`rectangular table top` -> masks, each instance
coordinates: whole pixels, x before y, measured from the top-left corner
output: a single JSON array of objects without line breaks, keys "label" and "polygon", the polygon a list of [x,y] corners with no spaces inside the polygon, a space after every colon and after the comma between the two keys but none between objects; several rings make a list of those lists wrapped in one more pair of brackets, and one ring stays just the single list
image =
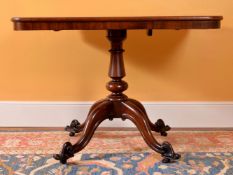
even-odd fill
[{"label": "rectangular table top", "polygon": [[139,17],[15,17],[11,19],[14,24],[14,30],[54,30],[56,31],[61,30],[99,30],[122,29],[213,29],[220,28],[220,21],[224,18],[221,16],[143,16]]}]

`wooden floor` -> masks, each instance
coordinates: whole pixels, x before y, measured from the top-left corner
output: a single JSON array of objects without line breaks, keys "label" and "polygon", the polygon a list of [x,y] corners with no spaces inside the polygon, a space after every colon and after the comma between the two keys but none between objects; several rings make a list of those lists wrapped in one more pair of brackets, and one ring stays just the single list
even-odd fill
[{"label": "wooden floor", "polygon": [[[64,127],[0,127],[0,131],[34,131],[64,131]],[[233,131],[233,127],[231,128],[172,128],[172,131]],[[117,131],[121,130],[126,131],[137,131],[137,128],[133,127],[101,127],[97,129],[103,131]]]}]

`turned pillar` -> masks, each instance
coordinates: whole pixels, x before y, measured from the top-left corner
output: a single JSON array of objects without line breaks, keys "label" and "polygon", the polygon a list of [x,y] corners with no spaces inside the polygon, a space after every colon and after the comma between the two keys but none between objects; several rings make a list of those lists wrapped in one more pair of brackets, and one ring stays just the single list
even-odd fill
[{"label": "turned pillar", "polygon": [[112,80],[107,83],[106,88],[111,92],[112,92],[108,97],[109,100],[114,101],[123,101],[127,99],[127,96],[123,94],[123,90],[124,92],[128,87],[128,86],[127,82],[123,81],[122,78],[126,75],[124,66],[123,53],[124,51],[122,47],[123,41],[126,38],[127,32],[126,30],[108,30],[107,33],[107,37],[109,40],[111,44],[111,48],[109,51],[111,54],[110,61],[110,65],[108,75]]}]

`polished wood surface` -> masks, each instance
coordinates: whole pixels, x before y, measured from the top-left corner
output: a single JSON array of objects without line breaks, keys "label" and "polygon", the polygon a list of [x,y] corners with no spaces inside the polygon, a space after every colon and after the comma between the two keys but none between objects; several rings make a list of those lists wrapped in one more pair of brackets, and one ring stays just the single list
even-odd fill
[{"label": "polished wood surface", "polygon": [[75,153],[80,151],[87,146],[91,139],[97,128],[103,121],[108,119],[112,120],[115,118],[121,118],[123,121],[127,119],[133,122],[136,126],[140,132],[143,138],[148,145],[152,149],[157,152],[161,154],[163,158],[163,162],[171,162],[176,160],[180,158],[180,155],[174,152],[171,144],[167,142],[160,143],[153,137],[152,131],[158,132],[163,136],[167,136],[167,131],[171,129],[169,126],[164,123],[162,119],[159,119],[154,123],[150,121],[145,109],[142,104],[138,101],[127,97],[123,92],[128,89],[128,83],[121,79],[126,75],[124,66],[123,55],[124,50],[123,47],[123,42],[126,38],[127,34],[127,30],[108,30],[107,37],[111,44],[111,48],[109,51],[111,55],[110,60],[109,72],[108,74],[111,79],[107,84],[106,87],[111,93],[104,99],[98,101],[92,106],[84,123],[80,123],[76,120],[72,120],[71,124],[66,127],[66,130],[70,132],[70,136],[74,136],[76,132],[77,133],[81,132],[81,135],[78,141],[73,145],[69,141],[64,144],[60,154],[54,155],[54,158],[58,160],[62,163],[66,163],[68,158],[73,157]]},{"label": "polished wood surface", "polygon": [[207,29],[220,28],[220,21],[224,18],[221,16],[157,16],[153,17],[152,16],[148,17],[35,17],[29,18],[17,17],[11,18],[14,23],[14,30],[52,30],[56,31],[63,30],[97,30],[120,29]]},{"label": "polished wood surface", "polygon": [[125,71],[123,56],[123,41],[127,38],[127,29],[144,29],[148,30],[148,35],[152,35],[152,29],[213,29],[220,28],[220,22],[223,16],[162,16],[159,17],[93,17],[47,18],[12,18],[15,30],[53,30],[57,31],[62,30],[107,30],[107,37],[110,42],[111,47],[109,51],[111,55],[108,75],[112,79],[107,83],[106,87],[111,93],[105,98],[96,102],[91,108],[86,119],[82,124],[78,120],[73,120],[65,129],[70,132],[70,136],[74,136],[77,133],[81,133],[80,137],[76,143],[72,144],[69,142],[64,143],[61,152],[58,154],[54,155],[54,158],[65,164],[69,158],[74,156],[74,154],[85,148],[91,139],[95,131],[102,122],[107,119],[112,120],[115,118],[127,119],[133,122],[140,132],[143,138],[149,147],[163,156],[163,163],[172,162],[180,158],[180,155],[173,150],[172,145],[168,142],[159,143],[153,136],[152,131],[158,132],[163,136],[167,136],[167,132],[171,129],[162,119],[158,119],[155,123],[150,121],[145,109],[139,101],[129,98],[123,93],[128,87],[128,83],[122,80],[126,74]]}]

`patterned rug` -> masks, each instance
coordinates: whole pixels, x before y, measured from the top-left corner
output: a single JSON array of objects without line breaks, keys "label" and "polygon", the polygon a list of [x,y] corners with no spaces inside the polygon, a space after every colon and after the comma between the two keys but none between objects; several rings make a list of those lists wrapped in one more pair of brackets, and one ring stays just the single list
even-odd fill
[{"label": "patterned rug", "polygon": [[233,175],[233,131],[170,131],[168,137],[162,137],[155,133],[154,136],[160,142],[167,140],[173,145],[174,149],[182,155],[182,159],[174,163],[167,164],[161,163],[161,156],[150,149],[143,140],[139,132],[135,131],[97,131],[93,138],[87,147],[68,161],[69,165],[63,165],[52,158],[52,155],[59,152],[64,142],[69,141],[74,144],[80,136],[78,135],[70,138],[66,132],[56,131],[58,132],[0,132],[0,175],[93,175],[131,175],[135,174],[140,175],[158,175],[162,174],[169,175]]}]

